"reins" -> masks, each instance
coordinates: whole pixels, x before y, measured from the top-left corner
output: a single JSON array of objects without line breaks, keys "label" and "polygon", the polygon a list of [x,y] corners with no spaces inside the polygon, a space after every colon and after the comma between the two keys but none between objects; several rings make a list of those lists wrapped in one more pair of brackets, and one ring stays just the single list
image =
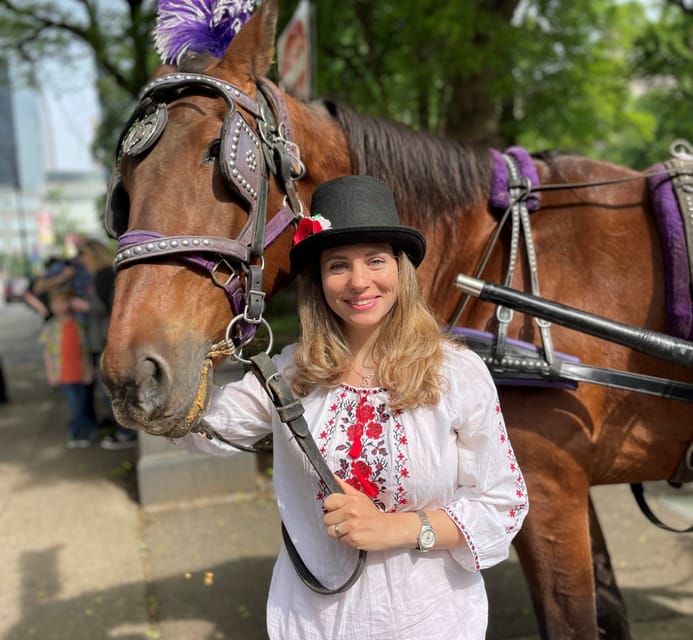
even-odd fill
[{"label": "reins", "polygon": [[676,172],[669,170],[647,170],[636,175],[599,181],[595,181],[574,183],[555,183],[543,185],[532,185],[528,194],[546,191],[567,190],[606,186],[621,183],[634,181],[662,175],[676,175]]},{"label": "reins", "polygon": [[[251,370],[258,379],[272,400],[280,420],[288,427],[294,440],[309,461],[328,493],[343,493],[332,472],[327,465],[314,440],[304,416],[304,406],[294,395],[285,379],[278,371],[268,354],[262,352],[249,358]],[[283,522],[282,523],[282,536],[288,554],[301,581],[314,592],[323,595],[334,595],[348,590],[359,578],[365,566],[367,555],[366,550],[359,550],[358,558],[353,573],[343,584],[335,588],[328,588],[320,582],[305,564],[297,550]],[[217,439],[231,447],[245,451],[257,452],[257,447],[248,447],[231,442],[216,432],[202,419],[196,427],[201,436],[210,439]]]}]

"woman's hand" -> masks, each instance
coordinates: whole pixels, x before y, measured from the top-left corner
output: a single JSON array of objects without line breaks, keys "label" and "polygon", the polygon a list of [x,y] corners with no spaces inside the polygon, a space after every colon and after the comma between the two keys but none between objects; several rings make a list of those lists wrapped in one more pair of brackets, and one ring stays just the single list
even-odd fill
[{"label": "woman's hand", "polygon": [[328,535],[336,539],[343,544],[368,551],[377,551],[397,547],[415,547],[419,526],[416,513],[383,513],[374,504],[370,498],[339,478],[336,478],[344,494],[332,494],[327,497],[324,504],[328,512],[324,517],[324,523]]}]

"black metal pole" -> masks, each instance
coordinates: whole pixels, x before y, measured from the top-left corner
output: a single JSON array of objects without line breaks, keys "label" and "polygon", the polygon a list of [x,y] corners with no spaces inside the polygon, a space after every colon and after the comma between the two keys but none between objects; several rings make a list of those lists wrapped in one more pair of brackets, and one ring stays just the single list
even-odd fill
[{"label": "black metal pole", "polygon": [[500,285],[491,284],[475,278],[461,274],[456,277],[455,286],[465,292],[482,300],[508,307],[529,315],[564,326],[571,329],[626,346],[643,353],[688,367],[693,367],[693,343],[654,331],[635,327],[618,322],[546,299]]}]

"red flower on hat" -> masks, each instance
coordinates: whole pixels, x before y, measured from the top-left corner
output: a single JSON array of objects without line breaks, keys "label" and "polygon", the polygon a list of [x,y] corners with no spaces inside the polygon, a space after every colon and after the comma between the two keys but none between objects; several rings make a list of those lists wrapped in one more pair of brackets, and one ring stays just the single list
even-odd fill
[{"label": "red flower on hat", "polygon": [[304,217],[298,224],[293,237],[293,247],[308,237],[314,234],[331,228],[331,222],[318,213],[310,217]]}]

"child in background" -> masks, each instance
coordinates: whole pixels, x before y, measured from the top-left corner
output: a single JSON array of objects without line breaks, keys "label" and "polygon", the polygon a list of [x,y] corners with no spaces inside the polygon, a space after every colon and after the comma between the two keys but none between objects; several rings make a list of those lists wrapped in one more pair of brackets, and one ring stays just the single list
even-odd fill
[{"label": "child in background", "polygon": [[69,407],[71,415],[68,428],[67,448],[82,448],[90,446],[96,429],[91,410],[91,398],[89,390],[94,374],[84,328],[69,304],[74,294],[69,288],[59,287],[49,292],[49,304],[53,317],[45,323],[39,337],[40,342],[44,345],[44,361],[48,383],[54,387],[59,386]]},{"label": "child in background", "polygon": [[[92,283],[89,287],[84,298],[78,297],[72,299],[71,304],[74,311],[85,313],[87,318],[86,329],[88,343],[95,372],[96,386],[99,393],[95,399],[106,400],[110,409],[110,399],[99,379],[99,365],[101,356],[107,337],[115,284],[115,271],[113,265],[114,255],[107,245],[95,239],[84,239],[80,245],[76,259],[92,277]],[[136,447],[138,442],[136,432],[119,425],[112,414],[106,419],[115,425],[114,432],[101,439],[101,447],[108,450],[118,450]],[[99,414],[94,407],[94,415]]]}]

